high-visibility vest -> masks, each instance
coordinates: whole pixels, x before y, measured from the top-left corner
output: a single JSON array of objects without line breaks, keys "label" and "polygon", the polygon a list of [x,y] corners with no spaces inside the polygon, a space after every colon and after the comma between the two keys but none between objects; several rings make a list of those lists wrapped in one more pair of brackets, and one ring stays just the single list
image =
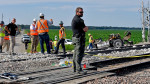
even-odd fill
[{"label": "high-visibility vest", "polygon": [[[38,35],[37,28],[35,29],[36,30],[30,29],[30,35]],[[35,28],[35,24],[32,24],[34,28]]]},{"label": "high-visibility vest", "polygon": [[[59,31],[59,38],[62,39],[62,38],[65,39],[66,37],[65,29],[66,28],[62,27],[61,28]],[[64,34],[61,33],[64,32]]]},{"label": "high-visibility vest", "polygon": [[54,45],[56,48],[57,44],[57,41],[54,41]]},{"label": "high-visibility vest", "polygon": [[2,31],[4,31],[4,27],[0,27],[0,37],[4,37],[5,35],[6,34]]},{"label": "high-visibility vest", "polygon": [[4,38],[5,40],[9,40],[9,36],[5,36]]},{"label": "high-visibility vest", "polygon": [[37,26],[38,30],[37,28],[38,33],[42,33],[49,32],[47,20],[41,19],[43,20],[39,20],[37,23]]},{"label": "high-visibility vest", "polygon": [[93,43],[93,36],[90,36],[89,39],[89,43]]}]

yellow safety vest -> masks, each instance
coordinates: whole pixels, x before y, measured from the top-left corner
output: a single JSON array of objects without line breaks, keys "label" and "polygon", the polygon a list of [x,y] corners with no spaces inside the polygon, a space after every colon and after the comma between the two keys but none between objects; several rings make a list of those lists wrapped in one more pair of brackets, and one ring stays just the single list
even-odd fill
[{"label": "yellow safety vest", "polygon": [[4,29],[4,27],[0,27],[0,37],[4,37],[5,35],[5,33],[3,33]]},{"label": "yellow safety vest", "polygon": [[89,43],[93,43],[93,36],[90,36],[89,39]]},{"label": "yellow safety vest", "polygon": [[54,41],[54,45],[56,48],[57,44],[57,41]]}]

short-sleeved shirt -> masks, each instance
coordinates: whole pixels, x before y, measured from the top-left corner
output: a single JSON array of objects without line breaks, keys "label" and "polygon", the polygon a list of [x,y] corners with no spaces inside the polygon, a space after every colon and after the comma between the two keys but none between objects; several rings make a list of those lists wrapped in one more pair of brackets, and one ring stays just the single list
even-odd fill
[{"label": "short-sleeved shirt", "polygon": [[84,26],[85,28],[84,20],[79,17],[80,16],[75,15],[72,21],[72,25],[71,23],[72,26],[73,36],[77,35],[75,34],[81,35],[86,33],[83,31]]},{"label": "short-sleeved shirt", "polygon": [[16,35],[16,31],[17,25],[12,23],[10,23],[7,25],[9,32],[10,30],[10,34],[8,35],[12,36],[15,36]]}]

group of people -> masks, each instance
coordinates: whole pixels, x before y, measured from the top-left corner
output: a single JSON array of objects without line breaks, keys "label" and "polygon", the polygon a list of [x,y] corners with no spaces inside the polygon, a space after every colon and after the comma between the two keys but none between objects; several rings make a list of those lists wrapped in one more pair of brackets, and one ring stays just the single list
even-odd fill
[{"label": "group of people", "polygon": [[[73,19],[72,18],[72,23],[71,23],[73,35],[72,39],[74,47],[73,60],[73,72],[75,73],[82,74],[86,74],[86,72],[82,70],[81,63],[82,59],[84,55],[85,45],[85,32],[89,31],[88,30],[88,27],[84,24],[84,20],[81,18],[83,15],[83,9],[81,7],[77,7],[79,8],[76,8],[76,13]],[[44,54],[44,42],[46,43],[47,53],[47,54],[51,54],[51,52],[49,42],[49,36],[48,34],[49,30],[48,26],[52,25],[53,23],[53,19],[47,20],[44,19],[44,14],[42,13],[40,13],[39,18],[40,16],[40,20],[33,19],[33,25],[32,23],[30,27],[31,43],[31,53],[35,53],[38,51],[36,50],[38,43],[38,41],[40,41],[41,53]],[[16,32],[18,29],[17,25],[15,24],[16,20],[17,19],[13,18],[11,23],[10,23],[4,27],[4,23],[2,21],[0,24],[0,52],[2,52],[2,46],[5,46],[2,44],[7,42],[6,41],[4,42],[4,37],[8,39],[5,39],[10,41],[10,54],[12,55],[16,54],[14,53],[15,39]],[[64,43],[66,35],[65,32],[65,28],[63,26],[63,22],[61,21],[59,25],[60,25],[59,36],[59,40],[55,46],[55,50],[54,54],[57,54],[59,49],[59,45],[61,44],[63,49],[63,53],[66,54],[65,50],[65,46]]]},{"label": "group of people", "polygon": [[[40,13],[40,20],[37,21],[36,19],[33,19],[33,24],[30,25],[30,29],[31,43],[31,53],[35,53],[38,51],[36,50],[38,43],[38,41],[40,41],[41,53],[44,54],[44,45],[43,47],[44,42],[46,43],[47,53],[47,54],[51,54],[51,51],[49,41],[49,36],[48,34],[49,30],[48,25],[49,27],[52,23],[53,25],[53,21],[51,18],[49,22],[49,20],[45,20],[44,18],[44,14],[42,13]],[[54,54],[58,54],[59,46],[61,44],[63,49],[64,55],[65,53],[65,47],[64,43],[66,35],[65,32],[65,28],[63,27],[63,23],[61,20],[59,24],[60,25],[59,36],[59,40],[57,43],[57,38],[55,38],[55,40],[54,44],[55,50]]]},{"label": "group of people", "polygon": [[[9,52],[10,55],[14,55],[16,53],[14,53],[15,39],[16,32],[18,29],[17,25],[15,24],[16,20],[17,19],[13,18],[11,23],[10,23],[4,27],[4,21],[1,21],[0,26],[0,53],[2,53],[2,51],[7,45],[7,47],[6,51]],[[10,52],[8,51],[10,50]],[[9,48],[10,46],[10,49]]]},{"label": "group of people", "polygon": [[[76,13],[73,19],[71,24],[72,28],[73,35],[72,39],[74,47],[73,60],[73,72],[79,74],[85,74],[88,72],[83,71],[81,65],[82,58],[84,57],[85,43],[85,32],[89,31],[88,30],[88,27],[84,24],[84,20],[81,18],[83,15],[83,9],[81,7],[77,7],[79,8],[76,8]],[[32,23],[30,27],[31,43],[31,53],[35,53],[37,52],[36,49],[38,43],[38,39],[40,41],[41,53],[44,54],[44,45],[43,47],[44,42],[46,43],[47,53],[47,54],[51,54],[51,52],[49,42],[49,36],[48,34],[49,30],[48,25],[49,25],[53,24],[53,20],[51,18],[50,21],[44,19],[44,14],[40,13],[40,20],[37,21],[35,18],[33,21],[33,25]],[[59,36],[59,40],[58,42],[56,37],[54,43],[55,52],[52,54],[58,54],[59,46],[61,44],[63,49],[63,53],[65,56],[66,52],[65,50],[65,46],[64,44],[66,35],[64,25],[63,27],[63,23],[61,20],[59,24],[60,25]],[[94,40],[93,39],[92,35],[89,35],[91,39],[88,41]],[[92,43],[94,41],[90,42]]]}]

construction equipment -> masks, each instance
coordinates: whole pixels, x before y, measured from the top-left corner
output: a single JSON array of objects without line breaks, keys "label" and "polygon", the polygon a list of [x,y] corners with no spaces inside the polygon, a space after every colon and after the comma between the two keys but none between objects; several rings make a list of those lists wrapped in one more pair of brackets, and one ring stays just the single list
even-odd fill
[{"label": "construction equipment", "polygon": [[[127,46],[129,43],[129,45],[133,45],[133,41],[129,41],[127,40],[131,37],[131,33],[130,36],[125,36],[122,41],[121,37],[119,33],[117,34],[110,34],[109,37],[109,46],[112,47],[120,48],[120,47],[124,46],[125,42],[127,42]],[[126,37],[127,39],[125,39]],[[127,37],[128,37],[129,38],[127,38]]]},{"label": "construction equipment", "polygon": [[119,33],[117,34],[110,34],[109,37],[109,46],[112,47],[117,47],[118,48],[124,46],[124,43],[122,39],[121,38],[120,34]]}]

